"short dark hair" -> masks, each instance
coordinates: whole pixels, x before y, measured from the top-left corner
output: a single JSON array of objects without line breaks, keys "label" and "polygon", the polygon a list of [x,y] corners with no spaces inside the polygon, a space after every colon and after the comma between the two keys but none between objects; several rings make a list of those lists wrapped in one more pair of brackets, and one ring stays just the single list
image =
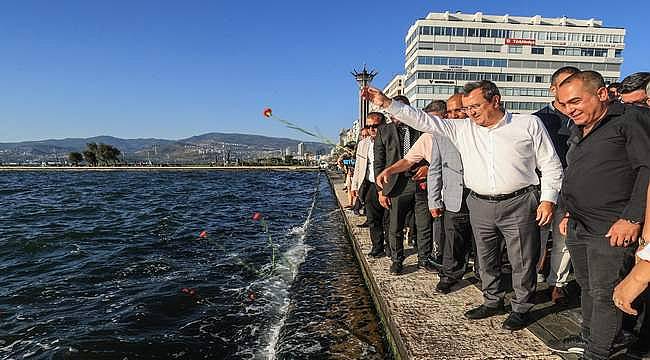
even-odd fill
[{"label": "short dark hair", "polygon": [[623,79],[619,88],[618,89],[619,93],[624,94],[632,92],[641,89],[645,90],[646,87],[650,81],[650,72],[638,72],[627,76]]},{"label": "short dark hair", "polygon": [[384,114],[380,112],[371,112],[367,114],[367,117],[375,117],[379,119],[381,124],[387,123],[386,122],[386,118]]},{"label": "short dark hair", "polygon": [[614,82],[610,83],[607,87],[608,89],[615,88],[618,90],[620,88],[621,84],[620,82]]},{"label": "short dark hair", "polygon": [[589,71],[581,71],[570,76],[561,82],[560,87],[571,83],[575,81],[581,81],[585,87],[595,91],[605,86],[604,80],[601,74],[595,71],[587,70]]},{"label": "short dark hair", "polygon": [[494,96],[501,96],[497,86],[493,82],[486,80],[482,80],[477,82],[470,82],[464,85],[463,90],[464,96],[467,96],[472,91],[479,88],[482,90],[483,97],[490,102]]},{"label": "short dark hair", "polygon": [[558,69],[552,74],[551,79],[551,85],[560,85],[558,84],[557,83],[557,79],[560,75],[569,73],[568,74],[572,75],[581,71],[577,67],[571,66],[565,66]]},{"label": "short dark hair", "polygon": [[434,100],[426,106],[426,107],[422,110],[427,113],[432,112],[439,113],[443,114],[447,112],[447,108],[446,103],[444,100]]},{"label": "short dark hair", "polygon": [[394,97],[393,96],[392,100],[398,101],[406,105],[410,105],[410,101],[409,100],[406,96],[402,95],[398,95]]}]

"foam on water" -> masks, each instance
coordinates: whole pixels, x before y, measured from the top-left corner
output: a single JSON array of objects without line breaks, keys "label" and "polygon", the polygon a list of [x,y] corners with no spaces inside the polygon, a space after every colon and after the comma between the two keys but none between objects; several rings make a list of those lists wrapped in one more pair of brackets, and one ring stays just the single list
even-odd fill
[{"label": "foam on water", "polygon": [[311,205],[309,209],[305,220],[302,226],[291,228],[288,234],[296,236],[299,239],[297,243],[283,254],[283,258],[288,260],[288,263],[278,272],[278,276],[284,280],[280,289],[276,289],[282,294],[281,298],[282,300],[279,304],[278,314],[280,318],[270,329],[266,337],[268,342],[262,351],[261,356],[267,359],[275,359],[276,355],[275,348],[278,341],[280,331],[286,320],[287,311],[290,303],[289,290],[292,283],[296,277],[299,267],[305,261],[307,253],[313,248],[303,242],[311,221],[311,217],[318,198],[320,183],[320,174],[319,174]]}]

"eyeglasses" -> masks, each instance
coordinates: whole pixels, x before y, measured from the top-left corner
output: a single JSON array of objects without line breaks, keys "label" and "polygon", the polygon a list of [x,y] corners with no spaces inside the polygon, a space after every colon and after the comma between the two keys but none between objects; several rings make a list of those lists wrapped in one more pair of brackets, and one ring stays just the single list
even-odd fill
[{"label": "eyeglasses", "polygon": [[380,127],[382,125],[380,124],[368,124],[370,125],[366,125],[365,128],[370,129],[376,129]]},{"label": "eyeglasses", "polygon": [[463,111],[467,111],[478,110],[482,105],[490,103],[488,102],[482,102],[484,103],[468,105],[463,107]]}]

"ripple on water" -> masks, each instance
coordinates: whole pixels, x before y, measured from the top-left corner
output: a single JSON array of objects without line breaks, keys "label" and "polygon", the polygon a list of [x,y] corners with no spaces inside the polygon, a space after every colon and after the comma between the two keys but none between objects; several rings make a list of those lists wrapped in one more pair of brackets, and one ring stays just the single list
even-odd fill
[{"label": "ripple on water", "polygon": [[[387,355],[376,317],[335,212],[336,207],[327,183],[317,173],[196,171],[192,172],[57,172],[5,173],[0,179],[0,198],[4,202],[0,220],[0,336],[0,358],[158,358],[162,359],[235,358],[263,358],[290,354],[360,358],[378,358]],[[252,212],[261,212],[268,223],[268,234],[263,231],[262,223],[251,220]],[[268,238],[277,250],[275,263]],[[207,238],[198,238],[202,230],[207,232]]]}]

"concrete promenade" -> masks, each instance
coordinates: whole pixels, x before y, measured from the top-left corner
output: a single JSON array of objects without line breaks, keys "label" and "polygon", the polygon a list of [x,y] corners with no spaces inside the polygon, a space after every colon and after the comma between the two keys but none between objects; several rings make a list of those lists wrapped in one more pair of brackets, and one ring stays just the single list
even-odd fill
[{"label": "concrete promenade", "polygon": [[316,166],[228,166],[188,165],[186,166],[96,166],[92,167],[84,166],[0,166],[0,171],[70,171],[74,172],[95,171],[176,171],[185,170],[189,171],[196,170],[217,170],[221,171],[226,170],[236,171],[253,170],[296,171],[316,171],[320,168]]},{"label": "concrete promenade", "polygon": [[[367,256],[371,246],[368,229],[356,227],[366,218],[356,216],[349,212],[345,212],[346,225],[349,231],[355,252],[373,297],[395,357],[402,359],[561,359],[545,347],[543,342],[527,329],[514,332],[501,329],[501,324],[507,315],[491,317],[487,319],[470,321],[462,315],[465,311],[482,303],[482,292],[468,280],[456,290],[446,295],[434,291],[439,276],[417,269],[417,254],[407,246],[404,274],[397,276],[389,274],[390,259],[386,258],[374,259]],[[347,194],[343,191],[344,179],[339,175],[330,173],[330,180],[341,205],[347,203]]]}]

